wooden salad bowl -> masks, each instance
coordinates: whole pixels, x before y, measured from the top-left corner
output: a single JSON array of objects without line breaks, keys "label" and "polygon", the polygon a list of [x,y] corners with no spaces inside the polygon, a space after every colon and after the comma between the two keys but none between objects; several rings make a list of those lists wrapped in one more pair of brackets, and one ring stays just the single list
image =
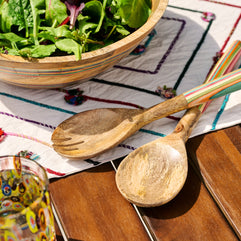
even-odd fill
[{"label": "wooden salad bowl", "polygon": [[14,56],[6,54],[0,54],[0,80],[9,84],[30,88],[53,88],[62,87],[87,80],[108,69],[118,62],[134,50],[141,41],[151,32],[162,16],[167,6],[168,0],[152,0],[152,12],[146,23],[134,32],[126,37],[110,45],[94,51],[83,53],[80,60],[77,62],[74,55],[56,57],[34,58],[30,60],[18,56]]}]

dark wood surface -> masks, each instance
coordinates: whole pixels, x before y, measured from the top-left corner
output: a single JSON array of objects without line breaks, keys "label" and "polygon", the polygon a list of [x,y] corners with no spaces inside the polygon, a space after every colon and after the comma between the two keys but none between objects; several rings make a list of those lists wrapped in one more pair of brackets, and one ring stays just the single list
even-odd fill
[{"label": "dark wood surface", "polygon": [[[112,164],[108,163],[67,177],[51,181],[50,190],[53,203],[65,234],[68,240],[131,240],[135,241],[150,240],[197,240],[208,241],[217,240],[228,241],[241,239],[241,130],[239,125],[193,138],[187,142],[187,149],[189,157],[189,170],[186,182],[180,193],[170,202],[160,207],[150,208],[137,208],[125,200],[118,191],[115,184],[115,171]],[[61,233],[57,226],[57,238],[62,241]],[[118,166],[119,161],[113,163]]]},{"label": "dark wood surface", "polygon": [[52,183],[50,187],[50,191],[52,195],[53,203],[55,206],[68,238],[76,240],[115,240],[118,236],[118,240],[137,240],[144,241],[149,240],[148,236],[136,213],[131,204],[121,197],[114,183],[115,173],[110,163],[107,163],[93,169],[85,171],[75,175],[60,179]]},{"label": "dark wood surface", "polygon": [[215,132],[205,136],[198,137],[190,141],[187,146],[192,160],[198,171],[200,173],[207,188],[232,227],[240,239],[241,237],[241,165],[241,130],[239,126],[235,126],[227,129]]}]

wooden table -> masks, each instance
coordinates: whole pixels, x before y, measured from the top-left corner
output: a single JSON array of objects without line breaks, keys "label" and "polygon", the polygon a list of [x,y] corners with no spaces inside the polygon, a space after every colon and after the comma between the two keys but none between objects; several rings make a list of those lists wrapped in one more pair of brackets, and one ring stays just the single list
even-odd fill
[{"label": "wooden table", "polygon": [[83,240],[88,241],[111,240],[124,241],[131,240],[135,241],[158,240],[200,240],[205,241],[216,240],[229,241],[241,239],[241,129],[239,125],[193,138],[188,141],[187,146],[189,158],[189,172],[185,185],[176,198],[164,206],[153,208],[137,208],[124,199],[118,191],[115,184],[115,171],[113,165],[117,166],[120,160],[104,164],[98,167],[70,176],[52,181],[50,187],[53,204],[64,232],[63,237],[57,227],[58,240],[66,239],[71,240]]}]

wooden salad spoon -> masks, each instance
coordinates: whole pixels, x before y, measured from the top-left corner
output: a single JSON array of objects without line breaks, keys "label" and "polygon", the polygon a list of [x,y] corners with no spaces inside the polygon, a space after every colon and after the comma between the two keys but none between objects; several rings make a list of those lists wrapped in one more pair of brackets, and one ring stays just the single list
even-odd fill
[{"label": "wooden salad spoon", "polygon": [[[137,206],[148,207],[160,206],[170,201],[177,195],[184,185],[187,176],[188,168],[187,156],[185,144],[198,121],[201,115],[205,110],[209,103],[204,103],[206,104],[190,108],[184,115],[178,123],[174,131],[169,135],[146,144],[138,148],[129,154],[120,164],[116,173],[116,183],[119,190],[126,199]],[[210,82],[214,78],[218,77],[230,71],[240,57],[241,53],[241,42],[236,40],[223,55],[217,63],[207,78],[206,82]]]},{"label": "wooden salad spoon", "polygon": [[123,159],[118,168],[116,174],[116,184],[118,189],[123,196],[125,198],[130,202],[138,206],[145,207],[151,207],[163,205],[173,199],[177,195],[184,185],[188,171],[188,164],[185,143],[201,114],[198,107],[194,107],[185,113],[184,117],[180,120],[173,133],[164,137],[148,143],[138,148],[132,152],[125,158]]},{"label": "wooden salad spoon", "polygon": [[107,150],[116,146],[133,134],[143,126],[153,121],[188,108],[204,103],[210,100],[224,95],[240,88],[241,74],[241,69],[228,74],[209,83],[204,84],[173,98],[156,105],[150,108],[142,110],[123,108],[104,108],[91,110],[79,113],[62,122],[54,131],[52,135],[53,148],[58,153],[66,157],[74,159],[85,159],[93,157],[106,151]]}]

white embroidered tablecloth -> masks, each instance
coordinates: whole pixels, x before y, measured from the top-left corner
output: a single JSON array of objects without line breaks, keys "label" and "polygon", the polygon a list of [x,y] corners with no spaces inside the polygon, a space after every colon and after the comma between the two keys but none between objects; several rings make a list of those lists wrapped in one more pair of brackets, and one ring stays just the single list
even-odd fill
[{"label": "white embroidered tablecloth", "polygon": [[[118,146],[97,157],[87,160],[71,160],[62,157],[51,148],[51,136],[54,128],[64,120],[76,113],[86,110],[104,107],[121,107],[136,108],[135,104],[146,108],[165,100],[156,94],[156,88],[165,86],[175,88],[178,94],[203,83],[218,53],[224,52],[233,41],[241,39],[241,0],[222,0],[218,1],[206,0],[171,0],[162,18],[157,25],[153,33],[141,43],[146,46],[145,52],[134,55],[130,55],[109,70],[84,83],[67,87],[62,91],[58,90],[28,89],[13,86],[0,82],[0,133],[3,139],[0,143],[0,155],[13,155],[26,151],[33,158],[46,168],[49,178],[60,177],[81,171],[126,155],[136,148],[152,140],[171,133],[177,124],[177,119],[164,118],[149,124]],[[214,100],[202,116],[191,137],[237,124],[241,122],[241,92],[237,91],[231,95]],[[64,97],[68,91],[77,88],[81,90],[85,100],[82,104],[74,105],[67,103]],[[177,118],[182,116],[184,112],[173,114]]]}]

